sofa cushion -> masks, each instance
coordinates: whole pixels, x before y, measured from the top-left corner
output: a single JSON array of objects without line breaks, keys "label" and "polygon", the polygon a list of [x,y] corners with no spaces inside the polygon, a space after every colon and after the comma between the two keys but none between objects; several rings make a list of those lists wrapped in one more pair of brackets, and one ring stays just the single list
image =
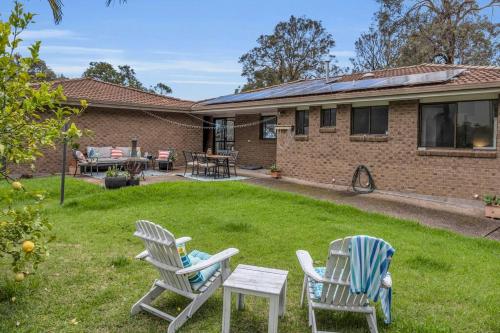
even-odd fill
[{"label": "sofa cushion", "polygon": [[159,150],[158,153],[158,160],[168,160],[170,155],[170,151],[166,150]]},{"label": "sofa cushion", "polygon": [[123,157],[123,151],[119,149],[115,149],[117,148],[111,150],[111,157],[115,159]]},{"label": "sofa cushion", "polygon": [[109,158],[111,157],[111,153],[112,147],[110,146],[100,147],[96,147],[88,146],[87,149],[87,156],[90,158],[94,157],[105,158]]}]

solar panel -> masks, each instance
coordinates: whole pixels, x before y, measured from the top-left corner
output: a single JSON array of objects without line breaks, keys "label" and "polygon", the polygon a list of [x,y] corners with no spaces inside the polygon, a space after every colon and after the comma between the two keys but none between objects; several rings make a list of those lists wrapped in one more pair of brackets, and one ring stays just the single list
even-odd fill
[{"label": "solar panel", "polygon": [[277,98],[343,92],[350,91],[376,89],[392,87],[445,82],[463,73],[466,69],[452,69],[449,70],[425,73],[379,78],[366,79],[341,82],[335,80],[317,79],[300,81],[276,86],[246,93],[242,93],[218,97],[204,102],[205,105],[239,102]]}]

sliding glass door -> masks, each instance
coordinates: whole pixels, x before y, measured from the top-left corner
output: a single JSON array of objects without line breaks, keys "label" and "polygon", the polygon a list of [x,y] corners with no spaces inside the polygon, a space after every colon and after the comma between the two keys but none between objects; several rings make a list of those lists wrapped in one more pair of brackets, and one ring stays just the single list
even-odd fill
[{"label": "sliding glass door", "polygon": [[234,118],[217,118],[213,120],[215,124],[214,137],[214,145],[215,153],[217,153],[221,150],[231,150],[234,146],[235,135],[234,128]]}]

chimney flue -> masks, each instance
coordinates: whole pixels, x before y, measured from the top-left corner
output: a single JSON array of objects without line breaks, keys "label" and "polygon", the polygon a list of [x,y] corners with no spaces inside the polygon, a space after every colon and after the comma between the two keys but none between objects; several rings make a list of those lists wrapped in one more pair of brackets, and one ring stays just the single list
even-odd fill
[{"label": "chimney flue", "polygon": [[325,61],[325,78],[327,82],[329,80],[330,72],[329,74],[330,70],[330,60],[326,60],[328,61]]}]

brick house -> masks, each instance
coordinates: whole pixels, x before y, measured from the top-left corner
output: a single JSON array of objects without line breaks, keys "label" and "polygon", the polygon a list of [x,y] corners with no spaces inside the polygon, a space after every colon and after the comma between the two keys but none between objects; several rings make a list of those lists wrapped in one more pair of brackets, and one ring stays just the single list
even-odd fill
[{"label": "brick house", "polygon": [[500,67],[462,66],[425,64],[342,76],[336,78],[299,81],[241,94],[225,96],[192,105],[193,113],[213,117],[232,117],[249,121],[275,116],[268,124],[276,124],[276,139],[266,140],[262,135],[272,138],[271,132],[263,130],[263,123],[259,128],[235,129],[234,148],[247,152],[247,160],[256,159],[274,149],[275,159],[284,176],[317,183],[349,186],[356,166],[363,164],[370,169],[377,188],[382,190],[464,198],[472,198],[475,194],[498,193],[500,186],[500,160],[497,156],[497,148],[500,143],[498,135],[498,101],[500,90]]},{"label": "brick house", "polygon": [[[500,186],[500,160],[497,155],[497,147],[500,143],[498,133],[498,115],[500,87],[500,67],[424,64],[418,65],[321,79],[297,81],[259,90],[216,98],[196,103],[148,93],[90,79],[63,80],[56,84],[62,84],[69,103],[77,104],[80,99],[86,99],[90,106],[76,121],[79,127],[93,129],[95,136],[83,139],[81,145],[129,145],[132,137],[136,137],[143,151],[155,152],[165,147],[198,151],[232,149],[240,151],[240,165],[255,165],[267,167],[276,162],[286,177],[329,185],[349,186],[356,166],[363,164],[371,170],[377,189],[381,190],[463,198],[470,198],[476,194],[497,193]],[[37,164],[39,172],[51,173],[59,171],[60,152],[51,151]],[[215,129],[202,127],[207,124],[215,124]]]}]

